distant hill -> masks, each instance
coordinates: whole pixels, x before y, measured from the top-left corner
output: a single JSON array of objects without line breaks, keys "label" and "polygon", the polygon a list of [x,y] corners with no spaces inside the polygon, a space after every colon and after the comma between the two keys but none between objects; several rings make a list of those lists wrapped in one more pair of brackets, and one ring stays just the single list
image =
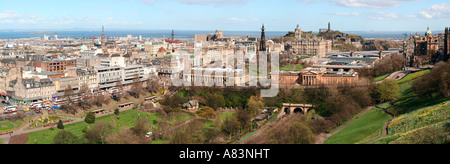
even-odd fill
[{"label": "distant hill", "polygon": [[27,34],[31,34],[34,35],[37,34],[58,34],[55,32],[44,31],[40,31],[38,32],[31,32]]}]

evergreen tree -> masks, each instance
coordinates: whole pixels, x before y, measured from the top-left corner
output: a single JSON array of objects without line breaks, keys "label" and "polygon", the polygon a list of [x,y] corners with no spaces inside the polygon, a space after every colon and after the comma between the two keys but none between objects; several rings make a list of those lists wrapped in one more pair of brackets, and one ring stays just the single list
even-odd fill
[{"label": "evergreen tree", "polygon": [[116,108],[114,112],[114,114],[118,116],[119,114],[120,116],[120,112],[118,108]]},{"label": "evergreen tree", "polygon": [[60,119],[57,125],[57,128],[60,129],[64,129],[64,126],[62,121]]},{"label": "evergreen tree", "polygon": [[94,124],[95,122],[95,116],[93,112],[89,112],[86,116],[85,118],[85,122],[89,124]]}]

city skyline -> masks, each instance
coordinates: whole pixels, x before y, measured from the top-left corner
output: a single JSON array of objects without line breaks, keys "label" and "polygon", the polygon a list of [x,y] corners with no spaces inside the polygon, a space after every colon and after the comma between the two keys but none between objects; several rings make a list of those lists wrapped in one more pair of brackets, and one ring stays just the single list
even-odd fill
[{"label": "city skyline", "polygon": [[108,1],[104,0],[96,1],[53,1],[49,0],[39,1],[7,1],[1,0],[0,13],[0,30],[14,29],[25,30],[68,30],[73,29],[96,30],[103,25],[112,30],[160,30],[164,29],[187,30],[210,30],[217,29],[227,31],[255,31],[265,24],[267,31],[291,31],[298,23],[303,31],[316,31],[320,28],[326,28],[329,21],[332,28],[343,31],[424,31],[429,24],[432,31],[445,28],[445,22],[450,20],[450,4],[443,0],[398,0],[390,1],[384,0],[378,1],[370,0],[366,1],[356,0],[289,0],[277,1],[255,0],[233,0],[229,1],[221,0],[116,0]]}]

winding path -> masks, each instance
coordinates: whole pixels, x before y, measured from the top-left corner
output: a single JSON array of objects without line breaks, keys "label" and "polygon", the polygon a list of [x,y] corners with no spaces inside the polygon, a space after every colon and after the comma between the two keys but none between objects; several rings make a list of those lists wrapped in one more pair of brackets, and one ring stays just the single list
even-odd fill
[{"label": "winding path", "polygon": [[392,121],[393,117],[394,116],[387,112],[387,109],[389,109],[389,107],[385,109],[382,110],[390,117],[387,121],[386,121],[382,130],[382,135],[378,138],[372,141],[367,143],[367,144],[371,144],[378,141],[382,139],[387,135],[388,131],[388,124]]}]

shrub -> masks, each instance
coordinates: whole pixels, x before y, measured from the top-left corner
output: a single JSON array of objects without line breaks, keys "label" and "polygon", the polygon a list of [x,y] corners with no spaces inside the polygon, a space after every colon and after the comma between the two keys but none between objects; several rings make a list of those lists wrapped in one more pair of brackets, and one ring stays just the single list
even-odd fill
[{"label": "shrub", "polygon": [[95,116],[93,112],[89,112],[86,116],[85,118],[85,122],[89,124],[94,124],[95,122]]},{"label": "shrub", "polygon": [[57,128],[60,129],[64,129],[64,126],[62,121],[60,119],[57,125]]}]

